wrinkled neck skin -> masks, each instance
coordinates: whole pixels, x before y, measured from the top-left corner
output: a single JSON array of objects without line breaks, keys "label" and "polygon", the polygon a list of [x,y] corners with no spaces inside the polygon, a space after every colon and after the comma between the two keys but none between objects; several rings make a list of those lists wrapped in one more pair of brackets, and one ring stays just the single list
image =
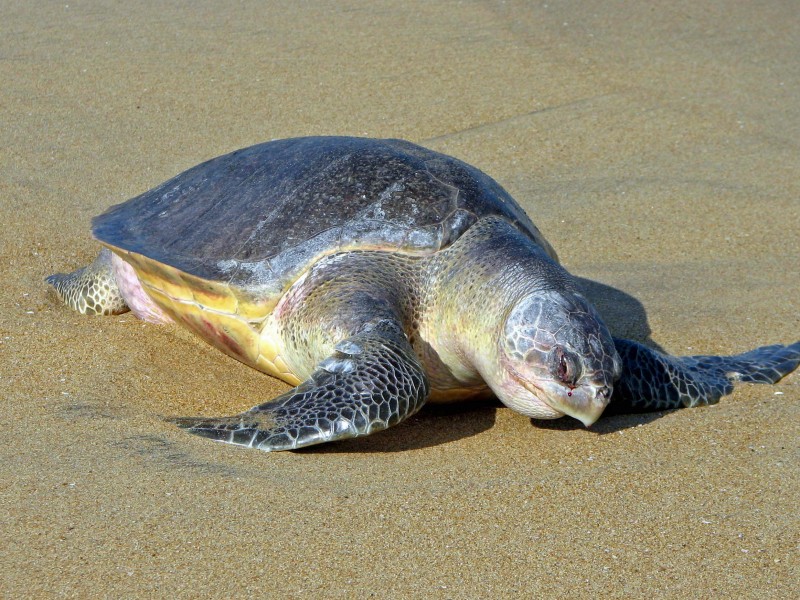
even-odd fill
[{"label": "wrinkled neck skin", "polygon": [[532,406],[526,401],[523,406],[511,392],[515,386],[501,356],[500,341],[504,324],[511,310],[522,298],[538,291],[556,290],[569,293],[576,291],[572,277],[541,248],[504,219],[488,218],[474,225],[449,249],[436,255],[429,267],[432,271],[427,280],[435,283],[427,295],[429,307],[436,308],[427,312],[436,316],[422,322],[421,335],[430,341],[441,361],[447,365],[454,378],[468,387],[485,382],[504,404],[526,415],[541,418],[555,418],[563,415],[544,404]]}]

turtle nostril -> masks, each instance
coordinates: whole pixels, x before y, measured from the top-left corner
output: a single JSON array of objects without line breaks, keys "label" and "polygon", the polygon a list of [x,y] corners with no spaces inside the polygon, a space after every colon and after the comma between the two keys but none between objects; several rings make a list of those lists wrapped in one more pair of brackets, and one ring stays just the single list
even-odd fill
[{"label": "turtle nostril", "polygon": [[608,400],[611,394],[611,390],[608,386],[604,386],[597,389],[596,398],[599,399]]}]

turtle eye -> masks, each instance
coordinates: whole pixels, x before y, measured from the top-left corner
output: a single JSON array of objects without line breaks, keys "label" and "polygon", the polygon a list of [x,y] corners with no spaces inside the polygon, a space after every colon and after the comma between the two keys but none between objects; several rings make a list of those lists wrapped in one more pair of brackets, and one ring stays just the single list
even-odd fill
[{"label": "turtle eye", "polygon": [[571,386],[576,382],[578,373],[578,365],[576,359],[572,354],[565,351],[561,347],[557,347],[554,354],[554,372],[560,381]]}]

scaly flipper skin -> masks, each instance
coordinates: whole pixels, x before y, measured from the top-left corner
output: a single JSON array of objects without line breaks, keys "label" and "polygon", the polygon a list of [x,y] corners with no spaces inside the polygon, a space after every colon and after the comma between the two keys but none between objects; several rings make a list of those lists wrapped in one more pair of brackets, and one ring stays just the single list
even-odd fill
[{"label": "scaly flipper skin", "polygon": [[391,427],[418,411],[429,395],[429,384],[424,371],[399,325],[393,321],[384,320],[364,327],[362,331],[337,344],[334,354],[320,363],[310,379],[284,395],[236,416],[217,418],[175,418],[176,424],[192,433],[217,440],[267,451],[290,450],[321,443],[366,435]]},{"label": "scaly flipper skin", "polygon": [[61,299],[72,309],[82,314],[95,315],[108,315],[126,313],[129,309],[117,285],[112,266],[112,252],[104,247],[92,264],[68,274],[60,273],[48,276],[45,281],[53,286]]},{"label": "scaly flipper skin", "polygon": [[791,372],[800,364],[800,341],[787,346],[779,345],[764,346],[742,354],[731,356],[694,356],[676,357],[663,354],[632,341],[614,338],[614,343],[623,362],[622,375],[616,383],[606,414],[638,413],[714,404],[723,396],[732,393],[735,381],[773,384]]}]

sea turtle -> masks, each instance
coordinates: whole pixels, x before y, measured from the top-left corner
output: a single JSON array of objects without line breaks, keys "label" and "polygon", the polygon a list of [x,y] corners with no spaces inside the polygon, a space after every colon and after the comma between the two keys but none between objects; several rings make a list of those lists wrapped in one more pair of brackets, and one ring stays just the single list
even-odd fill
[{"label": "sea turtle", "polygon": [[175,419],[176,424],[204,437],[266,450],[283,450],[369,434],[391,427],[418,411],[426,401],[444,401],[495,394],[506,406],[532,418],[549,419],[569,415],[590,426],[611,402],[615,412],[638,412],[711,404],[732,390],[732,381],[773,383],[798,366],[800,344],[766,346],[734,357],[670,357],[635,342],[614,338],[535,225],[506,191],[486,174],[459,160],[405,141],[342,137],[309,137],[274,141],[242,149],[201,164],[93,219],[93,235],[104,247],[92,265],[71,273],[47,277],[66,304],[85,314],[114,314],[129,310],[149,321],[179,323],[228,355],[297,387],[277,398],[233,417]]}]

